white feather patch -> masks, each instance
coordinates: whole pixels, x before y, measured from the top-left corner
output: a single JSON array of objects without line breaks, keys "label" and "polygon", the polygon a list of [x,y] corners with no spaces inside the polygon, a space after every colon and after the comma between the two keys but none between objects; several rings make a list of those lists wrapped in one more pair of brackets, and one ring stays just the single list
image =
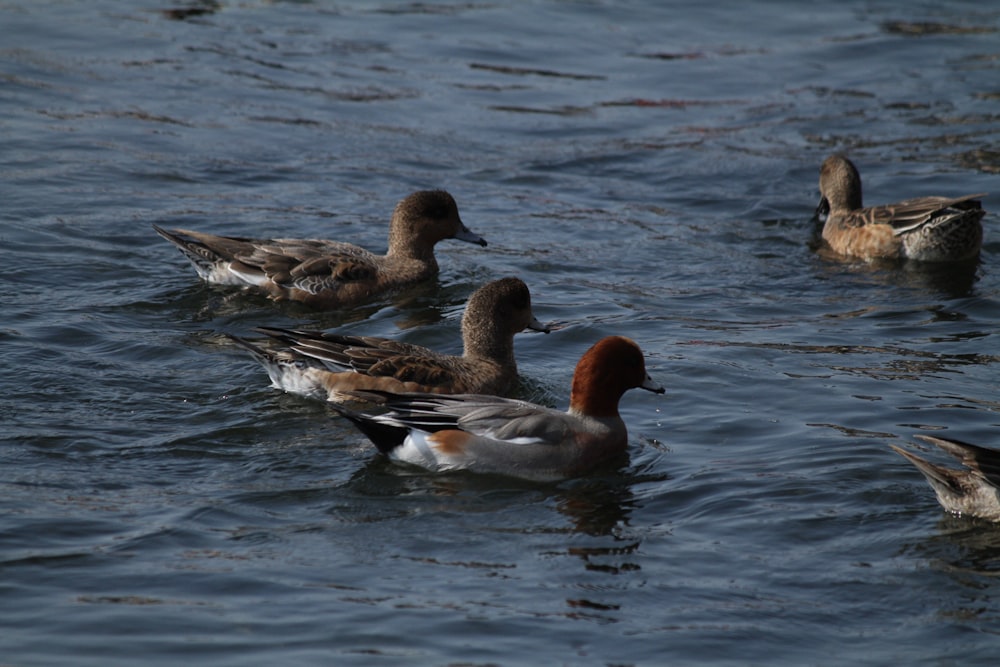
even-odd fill
[{"label": "white feather patch", "polygon": [[232,267],[232,265],[227,265],[225,268],[229,278],[229,282],[222,284],[245,285],[252,285],[260,287],[265,285],[269,279],[262,273],[248,273],[239,271]]},{"label": "white feather patch", "polygon": [[212,264],[208,269],[204,265],[194,264],[195,269],[200,277],[208,283],[223,285],[245,286],[248,282],[231,271],[226,263],[219,262]]},{"label": "white feather patch", "polygon": [[433,470],[439,470],[450,466],[445,465],[431,443],[428,442],[429,433],[412,428],[402,444],[391,452],[390,458],[422,467]]}]

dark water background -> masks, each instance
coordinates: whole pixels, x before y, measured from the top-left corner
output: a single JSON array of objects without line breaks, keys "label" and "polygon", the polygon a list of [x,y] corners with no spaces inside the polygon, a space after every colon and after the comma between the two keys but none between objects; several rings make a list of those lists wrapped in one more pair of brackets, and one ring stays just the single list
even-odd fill
[{"label": "dark water background", "polygon": [[[963,273],[836,261],[810,247],[818,165],[833,150],[847,151],[861,168],[869,204],[919,195],[1000,191],[1000,9],[994,3],[909,1],[663,3],[659,2],[220,2],[0,1],[0,397],[0,664],[325,665],[995,664],[1000,654],[1000,527],[943,514],[918,472],[887,447],[925,431],[997,446],[1000,235],[990,213],[981,264]],[[551,486],[469,475],[433,475],[383,464],[360,436],[320,404],[272,390],[263,371],[224,340],[258,325],[291,325],[388,336],[456,352],[463,301],[483,281],[516,274],[530,285],[539,317],[563,325],[555,334],[518,337],[523,396],[564,407],[573,366],[584,349],[604,334],[626,334],[639,341],[667,397],[633,391],[622,403],[631,434],[631,464],[625,469]],[[491,245],[441,244],[439,280],[348,312],[320,313],[200,284],[181,255],[152,232],[150,223],[230,234],[343,238],[381,251],[392,205],[412,189],[444,187],[456,195],[464,220]]]}]

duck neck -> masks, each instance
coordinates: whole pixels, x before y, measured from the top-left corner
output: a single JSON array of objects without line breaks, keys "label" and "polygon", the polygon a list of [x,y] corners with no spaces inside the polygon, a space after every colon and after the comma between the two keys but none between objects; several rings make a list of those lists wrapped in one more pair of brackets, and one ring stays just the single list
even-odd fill
[{"label": "duck neck", "polygon": [[589,381],[585,383],[574,376],[571,392],[569,411],[574,413],[597,418],[620,418],[618,408],[619,400],[623,392],[616,390],[612,384]]},{"label": "duck neck", "polygon": [[427,238],[425,233],[414,221],[410,220],[396,212],[390,224],[387,257],[395,259],[410,259],[425,262],[434,262],[434,249],[435,241]]},{"label": "duck neck", "polygon": [[474,319],[465,317],[462,323],[464,356],[468,358],[487,359],[511,368],[516,368],[513,345],[513,335],[504,335],[498,330],[496,322],[478,322]]}]

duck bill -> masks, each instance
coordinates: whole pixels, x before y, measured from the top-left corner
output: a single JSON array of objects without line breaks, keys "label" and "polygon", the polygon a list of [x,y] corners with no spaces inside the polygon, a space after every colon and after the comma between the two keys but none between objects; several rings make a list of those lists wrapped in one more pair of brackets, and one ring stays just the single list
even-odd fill
[{"label": "duck bill", "polygon": [[824,197],[822,197],[814,213],[813,221],[825,223],[830,211],[830,206],[828,200]]},{"label": "duck bill", "polygon": [[663,386],[656,382],[647,374],[644,380],[640,386],[640,388],[656,393],[661,394],[665,394],[665,389]]},{"label": "duck bill", "polygon": [[454,239],[466,242],[478,244],[483,247],[487,247],[487,242],[479,235],[473,232],[463,225],[460,231],[454,235]]},{"label": "duck bill", "polygon": [[534,315],[526,328],[535,331],[541,332],[547,334],[551,332],[551,328],[549,325],[541,323]]}]

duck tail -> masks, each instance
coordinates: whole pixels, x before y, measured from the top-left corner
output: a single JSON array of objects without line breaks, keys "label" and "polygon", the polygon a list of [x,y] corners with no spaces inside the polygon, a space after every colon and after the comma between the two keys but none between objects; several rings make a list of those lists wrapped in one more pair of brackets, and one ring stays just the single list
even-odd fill
[{"label": "duck tail", "polygon": [[338,403],[329,403],[330,407],[354,424],[376,447],[382,454],[388,454],[403,444],[409,432],[409,428],[380,421],[376,417],[352,410]]},{"label": "duck tail", "polygon": [[163,238],[177,247],[194,266],[198,274],[204,279],[212,282],[211,277],[216,268],[216,264],[224,259],[220,254],[199,240],[185,234],[183,230],[167,230],[153,223],[152,228]]},{"label": "duck tail", "polygon": [[892,449],[912,463],[924,476],[933,488],[937,491],[954,494],[962,492],[960,486],[957,482],[954,471],[934,464],[906,450],[894,445],[889,445]]}]

